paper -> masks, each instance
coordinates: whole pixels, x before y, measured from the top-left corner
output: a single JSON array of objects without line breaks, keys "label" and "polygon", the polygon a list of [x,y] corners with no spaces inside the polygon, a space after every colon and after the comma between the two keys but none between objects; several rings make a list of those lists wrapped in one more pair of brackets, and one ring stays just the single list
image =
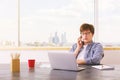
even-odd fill
[{"label": "paper", "polygon": [[39,64],[39,67],[46,68],[50,68],[51,67],[50,63],[44,62],[43,62]]},{"label": "paper", "polygon": [[96,66],[91,66],[97,69],[104,70],[113,70],[115,68],[113,66],[103,65],[94,65]]}]

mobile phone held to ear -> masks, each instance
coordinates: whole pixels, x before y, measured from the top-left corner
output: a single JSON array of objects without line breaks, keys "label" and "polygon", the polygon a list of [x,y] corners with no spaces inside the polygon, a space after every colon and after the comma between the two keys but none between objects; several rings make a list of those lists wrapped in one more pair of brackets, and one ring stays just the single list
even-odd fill
[{"label": "mobile phone held to ear", "polygon": [[81,40],[81,42],[84,46],[84,41],[82,40],[82,36],[80,36]]}]

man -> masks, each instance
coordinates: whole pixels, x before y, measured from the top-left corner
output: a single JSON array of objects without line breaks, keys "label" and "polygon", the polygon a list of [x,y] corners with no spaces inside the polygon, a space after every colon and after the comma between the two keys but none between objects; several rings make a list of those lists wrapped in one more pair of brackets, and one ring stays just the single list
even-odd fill
[{"label": "man", "polygon": [[81,25],[80,29],[80,33],[81,35],[78,39],[77,43],[75,43],[72,47],[70,51],[74,53],[76,57],[76,60],[77,64],[100,64],[100,62],[104,55],[103,52],[103,48],[101,44],[99,43],[97,43],[93,42],[92,37],[93,39],[94,31],[94,26],[90,24],[85,23]]}]

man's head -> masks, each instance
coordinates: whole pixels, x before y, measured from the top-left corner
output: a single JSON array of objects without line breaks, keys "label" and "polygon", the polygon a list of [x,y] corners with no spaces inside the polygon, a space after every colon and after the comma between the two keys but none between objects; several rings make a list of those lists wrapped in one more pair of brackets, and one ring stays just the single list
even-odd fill
[{"label": "man's head", "polygon": [[87,43],[91,42],[92,40],[92,38],[94,34],[94,26],[91,24],[89,24],[85,23],[81,25],[80,28],[80,33],[84,42]]}]

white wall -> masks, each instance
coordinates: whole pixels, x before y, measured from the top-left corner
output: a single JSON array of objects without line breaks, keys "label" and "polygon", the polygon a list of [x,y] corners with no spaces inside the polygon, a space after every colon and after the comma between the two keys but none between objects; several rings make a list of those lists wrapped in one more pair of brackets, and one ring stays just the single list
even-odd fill
[{"label": "white wall", "polygon": [[[48,51],[46,50],[47,51],[43,50],[45,51],[37,50],[8,50],[10,51],[5,50],[1,50],[0,53],[0,63],[10,63],[11,59],[11,58],[10,54],[13,53],[20,53],[20,61],[23,62],[27,62],[29,58],[30,59],[36,59],[36,62],[39,62],[37,63],[42,62],[48,62],[49,60],[47,54]],[[102,61],[102,64],[120,64],[120,50],[105,50],[104,53],[105,55]]]},{"label": "white wall", "polygon": [[[30,59],[36,59],[36,62],[48,62],[49,61],[48,56],[49,55],[47,55],[49,51],[45,50],[47,51],[43,50],[45,51],[37,50],[8,50],[10,51],[6,50],[2,50],[1,52],[0,50],[0,63],[10,63],[11,59],[11,53],[20,53],[20,62],[27,62],[29,58]],[[52,50],[51,49],[51,51],[52,51]],[[63,51],[64,51],[64,50],[63,49]]]},{"label": "white wall", "polygon": [[105,64],[120,64],[120,50],[105,50],[104,52],[105,54],[103,60],[102,58],[102,63]]}]

